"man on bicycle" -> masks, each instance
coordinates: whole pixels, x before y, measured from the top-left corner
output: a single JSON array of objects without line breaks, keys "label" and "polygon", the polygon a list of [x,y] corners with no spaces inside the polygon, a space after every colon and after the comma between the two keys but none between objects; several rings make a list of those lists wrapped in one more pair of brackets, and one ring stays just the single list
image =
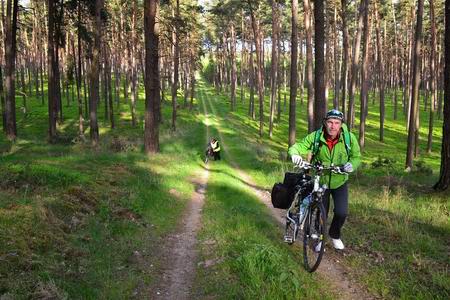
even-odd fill
[{"label": "man on bicycle", "polygon": [[[354,134],[349,132],[344,120],[343,113],[335,109],[327,112],[322,128],[307,135],[304,139],[290,147],[288,151],[293,163],[297,165],[302,165],[303,158],[312,153],[311,163],[319,161],[328,166],[332,164],[336,166],[343,166],[342,170],[347,173],[353,172],[360,165],[361,159],[360,147]],[[330,171],[330,175],[321,177],[321,184],[327,184],[328,188],[324,197],[324,204],[327,216],[329,211],[330,195],[331,193],[334,203],[334,215],[330,227],[329,232],[334,248],[340,250],[344,250],[344,245],[341,239],[341,230],[345,222],[348,212],[348,187],[347,185],[348,175],[332,173]]]},{"label": "man on bicycle", "polygon": [[211,138],[209,143],[208,144],[206,152],[206,156],[211,156],[215,159],[213,160],[219,160],[221,159],[220,154],[220,147],[219,143],[216,138]]}]

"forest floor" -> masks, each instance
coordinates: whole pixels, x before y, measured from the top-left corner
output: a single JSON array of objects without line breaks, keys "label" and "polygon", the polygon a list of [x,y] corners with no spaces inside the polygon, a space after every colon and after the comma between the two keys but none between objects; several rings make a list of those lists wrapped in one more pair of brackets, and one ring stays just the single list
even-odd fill
[{"label": "forest floor", "polygon": [[[46,143],[46,106],[41,106],[38,99],[30,98],[28,114],[18,116],[19,140],[14,144],[0,138],[0,297],[16,299],[43,298],[97,298],[120,299],[128,298],[233,299],[280,299],[391,298],[449,299],[450,229],[449,214],[450,198],[448,193],[435,193],[429,188],[436,179],[439,166],[439,143],[435,143],[432,154],[426,154],[423,142],[420,148],[421,155],[411,173],[403,173],[406,133],[404,129],[405,119],[392,120],[392,105],[387,97],[385,143],[378,142],[378,104],[370,104],[365,148],[362,167],[350,179],[350,214],[343,233],[346,250],[338,253],[328,246],[324,260],[316,273],[310,274],[303,269],[301,250],[298,245],[289,246],[283,242],[279,220],[283,213],[270,207],[268,192],[292,166],[286,158],[288,117],[285,104],[272,139],[258,137],[258,121],[248,117],[248,91],[241,102],[239,93],[237,111],[230,112],[229,93],[219,93],[199,79],[194,111],[186,110],[180,100],[176,132],[170,131],[171,103],[164,101],[161,131],[161,153],[150,157],[142,152],[143,92],[138,101],[138,126],[132,128],[129,103],[121,103],[116,107],[117,129],[111,130],[103,116],[103,105],[99,106],[101,144],[97,149],[76,138],[77,120],[77,105],[64,106],[65,120],[58,128],[60,134],[57,144]],[[206,137],[220,137],[223,153],[221,161],[203,162]],[[301,101],[297,107],[298,138],[306,134],[305,106]],[[436,130],[434,140],[439,141],[443,132]],[[421,128],[422,142],[428,132]],[[421,120],[428,115],[421,109]],[[440,128],[442,121],[436,120],[436,128]]]},{"label": "forest floor", "polygon": [[[323,258],[320,266],[317,271],[324,282],[329,284],[330,291],[334,299],[374,299],[374,296],[370,295],[354,278],[350,278],[349,273],[339,262],[342,253],[335,251],[335,253],[326,252],[326,254]],[[280,210],[273,207],[270,198],[270,192],[257,186],[249,175],[242,170],[231,155],[227,150],[227,144],[226,140],[221,133],[225,125],[218,122],[216,125],[216,129],[222,148],[223,153],[227,158],[228,163],[231,165],[241,180],[247,183],[252,191],[259,200],[266,205],[273,217],[280,226],[280,238],[285,224],[285,210]],[[207,114],[205,102],[207,102],[214,115],[218,115],[217,113],[215,101],[203,93],[201,99],[203,103],[204,113]],[[298,244],[302,243],[297,241]],[[328,250],[331,250],[331,246]]]}]

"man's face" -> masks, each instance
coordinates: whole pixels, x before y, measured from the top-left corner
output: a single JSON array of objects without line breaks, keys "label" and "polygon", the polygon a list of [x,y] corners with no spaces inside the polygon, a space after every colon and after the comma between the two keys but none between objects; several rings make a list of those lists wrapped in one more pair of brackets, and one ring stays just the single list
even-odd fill
[{"label": "man's face", "polygon": [[327,132],[330,137],[335,138],[339,133],[342,125],[342,121],[337,119],[329,118],[331,119],[326,120],[326,124],[325,122]]}]

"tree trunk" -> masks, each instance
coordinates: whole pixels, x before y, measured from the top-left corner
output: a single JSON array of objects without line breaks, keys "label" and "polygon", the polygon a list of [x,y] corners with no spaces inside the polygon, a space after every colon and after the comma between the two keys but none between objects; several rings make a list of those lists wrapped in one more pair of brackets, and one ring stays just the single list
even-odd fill
[{"label": "tree trunk", "polygon": [[347,0],[341,0],[341,10],[342,10],[341,14],[342,22],[343,44],[342,67],[341,79],[342,95],[341,101],[342,109],[342,113],[346,116],[346,103],[348,84],[348,65],[350,53],[349,52],[349,37],[347,25],[347,20],[346,16],[347,12]]},{"label": "tree trunk", "polygon": [[363,40],[363,59],[361,71],[361,82],[360,105],[360,116],[359,139],[359,145],[361,149],[364,149],[365,143],[365,131],[366,109],[368,103],[369,81],[368,77],[369,59],[370,33],[370,24],[368,12],[368,0],[366,0],[365,7],[367,8],[364,15],[363,20],[364,25]]},{"label": "tree trunk", "polygon": [[[175,26],[173,34],[174,43],[173,60],[173,64],[174,72],[172,86],[172,131],[176,130],[177,105],[177,96],[179,76],[179,35],[178,30]],[[177,21],[180,16],[179,8],[180,4],[179,5],[179,0],[176,0],[176,8],[175,17]]]},{"label": "tree trunk", "polygon": [[272,47],[271,70],[271,80],[270,87],[271,91],[270,100],[270,107],[269,130],[269,138],[272,138],[273,134],[274,118],[275,112],[277,86],[278,64],[278,26],[279,28],[278,22],[278,18],[279,10],[277,1],[273,0],[272,3]]},{"label": "tree trunk", "polygon": [[255,113],[254,96],[255,78],[254,61],[253,48],[253,44],[251,41],[250,46],[250,53],[249,74],[249,84],[250,88],[249,103],[249,115],[253,120],[256,118]]},{"label": "tree trunk", "polygon": [[[77,62],[75,70],[76,80],[77,101],[78,105],[78,118],[79,124],[78,129],[78,133],[80,137],[84,136],[83,111],[83,105],[80,93],[81,91],[81,38],[78,30],[77,39],[77,49],[78,59],[76,59],[74,40],[72,37],[72,53],[75,61]],[[81,7],[78,1],[78,22],[81,18]]]},{"label": "tree trunk", "polygon": [[337,44],[338,37],[337,30],[337,8],[335,5],[334,12],[334,17],[333,22],[334,28],[332,29],[333,31],[333,42],[334,70],[334,89],[333,104],[333,108],[338,109],[339,109],[339,94],[340,90],[339,73],[339,54]]},{"label": "tree trunk", "polygon": [[292,0],[292,24],[291,47],[291,55],[290,78],[290,88],[289,111],[289,134],[288,143],[289,147],[296,143],[296,108],[297,86],[297,74],[297,70],[298,34],[298,0]]},{"label": "tree trunk", "polygon": [[241,24],[241,39],[242,44],[241,55],[240,74],[240,92],[241,102],[243,105],[244,101],[244,56],[246,52],[245,45],[245,36],[244,17],[244,12],[242,9]]},{"label": "tree trunk", "polygon": [[59,42],[62,35],[61,28],[63,20],[63,12],[62,14],[63,7],[63,3],[58,1],[54,3],[56,3],[58,7],[56,8],[55,31],[54,44],[55,48],[54,50],[55,54],[54,69],[54,77],[55,75],[54,84],[54,90],[56,102],[55,106],[56,112],[56,118],[60,125],[63,121],[63,113],[61,91],[61,77],[59,64],[60,60]]},{"label": "tree trunk", "polygon": [[231,111],[234,111],[236,108],[236,96],[237,76],[236,55],[236,35],[234,22],[232,21],[230,24],[231,46],[230,56],[231,62]]},{"label": "tree trunk", "polygon": [[5,111],[6,135],[8,139],[14,141],[17,137],[16,115],[15,100],[15,78],[16,42],[17,26],[18,4],[18,0],[7,0],[7,8],[5,30],[5,90],[6,94],[5,103]]},{"label": "tree trunk", "polygon": [[349,95],[349,101],[347,117],[347,122],[349,129],[353,128],[354,120],[354,102],[356,86],[359,67],[360,46],[361,40],[361,36],[363,28],[363,23],[364,15],[367,14],[367,0],[361,0],[359,8],[358,26],[355,38],[354,39],[352,62],[351,77]]},{"label": "tree trunk", "polygon": [[109,103],[108,104],[109,109],[108,110],[111,129],[115,129],[114,110],[113,100],[112,87],[112,79],[111,72],[112,70],[110,60],[111,56],[111,52],[108,45],[105,42],[105,58],[104,62],[105,66],[105,83],[107,94],[107,100],[105,97],[105,102]]},{"label": "tree trunk", "polygon": [[262,40],[261,37],[259,20],[256,19],[255,12],[250,5],[250,10],[252,22],[252,26],[254,34],[256,50],[257,79],[258,92],[259,104],[259,136],[261,137],[263,136],[264,118],[264,97],[263,74],[263,67],[262,48],[261,44]]},{"label": "tree trunk", "polygon": [[429,0],[430,17],[431,33],[431,40],[430,47],[431,51],[430,64],[430,94],[431,92],[430,108],[429,127],[427,143],[427,153],[431,153],[432,149],[433,128],[435,105],[437,100],[436,81],[436,57],[437,53],[436,32],[436,25],[434,5],[434,0]]},{"label": "tree trunk", "polygon": [[422,29],[422,23],[424,0],[419,0],[418,3],[416,28],[415,33],[415,37],[414,50],[412,60],[412,93],[410,109],[410,113],[408,135],[407,151],[406,162],[406,169],[411,171],[413,164],[413,160],[416,141],[416,131],[418,131],[417,124],[417,119],[419,100],[420,72],[420,60]]},{"label": "tree trunk", "polygon": [[131,109],[132,122],[132,126],[135,127],[137,123],[136,112],[136,104],[138,91],[137,90],[138,86],[137,65],[136,59],[137,53],[136,49],[137,47],[136,28],[137,0],[133,0],[133,10],[132,14],[131,35],[130,54],[131,58]]},{"label": "tree trunk", "polygon": [[144,143],[146,154],[159,152],[159,113],[160,91],[159,66],[159,56],[158,52],[159,46],[159,23],[157,22],[159,13],[159,0],[145,0],[144,5],[144,21],[145,43],[145,70],[146,74],[145,79],[145,122]]},{"label": "tree trunk", "polygon": [[4,94],[3,77],[3,69],[0,63],[0,95],[2,114],[2,121],[3,131],[6,135],[6,110],[5,112],[6,106]]},{"label": "tree trunk", "polygon": [[95,7],[95,12],[94,41],[92,51],[92,59],[90,73],[90,86],[91,88],[89,101],[90,115],[90,137],[93,145],[96,146],[99,141],[99,132],[97,116],[97,104],[99,100],[99,81],[101,40],[102,25],[101,14],[104,4],[103,0],[96,0]]},{"label": "tree trunk", "polygon": [[398,45],[396,17],[394,4],[394,0],[391,1],[394,27],[394,59],[393,74],[394,101],[394,117],[393,115],[394,120],[397,120],[398,112],[398,99],[397,92],[398,88],[399,68],[398,49]]},{"label": "tree trunk", "polygon": [[441,155],[441,159],[440,176],[438,182],[434,185],[434,189],[442,191],[447,189],[450,185],[450,1],[445,1],[445,18],[444,51],[444,96],[443,131]]},{"label": "tree trunk", "polygon": [[313,62],[312,39],[311,14],[311,9],[310,0],[303,0],[304,8],[304,20],[306,36],[306,74],[307,96],[307,102],[308,108],[307,112],[308,118],[308,132],[314,131],[314,95],[313,72]]},{"label": "tree trunk", "polygon": [[56,58],[55,52],[57,47],[55,44],[55,15],[56,5],[55,0],[48,0],[48,103],[49,125],[48,132],[49,136],[49,140],[52,144],[56,138],[56,119],[57,117],[56,104],[58,100],[56,98],[56,88],[55,67],[58,68],[58,62]]},{"label": "tree trunk", "polygon": [[380,24],[377,4],[375,1],[375,11],[376,33],[377,47],[377,51],[378,59],[377,57],[379,82],[380,98],[380,122],[379,135],[379,139],[382,143],[384,140],[384,132],[385,110],[385,98],[384,81],[385,83],[384,76],[384,66],[383,53],[381,37]]},{"label": "tree trunk", "polygon": [[324,0],[318,0],[314,2],[315,34],[315,72],[314,83],[315,81],[314,90],[315,99],[314,102],[314,129],[317,129],[321,127],[323,119],[326,113],[326,109],[325,88],[325,73],[324,50],[325,28],[324,5]]}]

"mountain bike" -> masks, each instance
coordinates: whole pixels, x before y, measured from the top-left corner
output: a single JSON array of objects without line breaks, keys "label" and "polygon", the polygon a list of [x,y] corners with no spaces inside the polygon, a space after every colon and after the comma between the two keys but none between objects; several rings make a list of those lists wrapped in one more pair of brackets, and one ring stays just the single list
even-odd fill
[{"label": "mountain bike", "polygon": [[206,165],[211,157],[212,159],[214,156],[212,148],[208,148],[205,152],[205,159],[204,161]]},{"label": "mountain bike", "polygon": [[[320,185],[319,182],[325,171],[341,174],[348,174],[342,171],[342,167],[334,166],[323,166],[320,162],[313,164],[304,162],[296,167],[299,180],[296,182],[294,199],[286,214],[286,223],[284,241],[292,245],[296,240],[300,230],[303,234],[303,249],[305,269],[310,272],[314,272],[318,267],[322,259],[324,249],[326,222],[326,211],[323,203],[323,199],[325,192],[328,188],[326,184]],[[305,176],[305,173],[309,170],[313,171],[314,176]]]}]

